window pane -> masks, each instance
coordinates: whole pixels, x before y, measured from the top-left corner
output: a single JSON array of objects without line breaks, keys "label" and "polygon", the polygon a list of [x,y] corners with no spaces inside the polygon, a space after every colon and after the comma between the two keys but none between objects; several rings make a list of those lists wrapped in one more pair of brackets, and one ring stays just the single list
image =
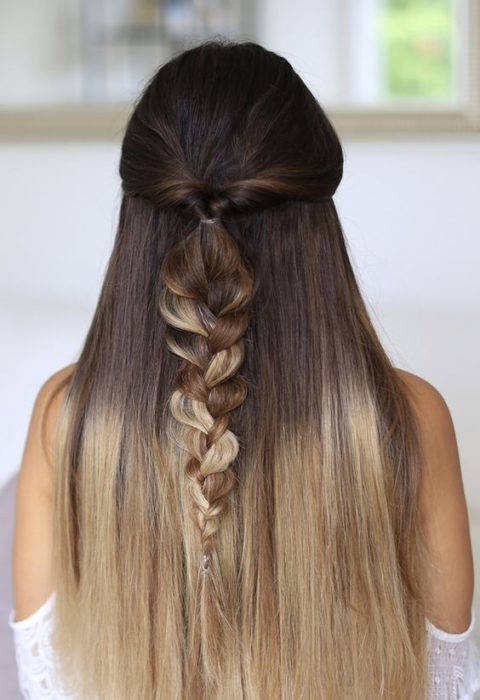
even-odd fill
[{"label": "window pane", "polygon": [[378,9],[377,22],[380,54],[382,59],[382,66],[380,88],[380,97],[385,99],[408,97],[449,100],[455,97],[454,70],[454,13],[452,0],[381,0]]},{"label": "window pane", "polygon": [[45,3],[34,0],[0,0],[0,99],[0,107],[94,103],[98,104],[134,99],[157,66],[190,45],[218,34],[234,38],[249,26],[252,0],[238,3],[233,0],[49,0]]}]

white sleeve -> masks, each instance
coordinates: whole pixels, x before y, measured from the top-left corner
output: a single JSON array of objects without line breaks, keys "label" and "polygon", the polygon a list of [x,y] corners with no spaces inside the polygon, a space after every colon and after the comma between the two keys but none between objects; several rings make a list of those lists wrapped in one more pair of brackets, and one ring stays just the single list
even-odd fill
[{"label": "white sleeve", "polygon": [[425,620],[428,632],[428,677],[430,693],[427,700],[474,700],[476,691],[480,689],[480,648],[474,635],[475,627],[475,615],[472,607],[471,614],[471,621],[468,629],[461,633],[450,633],[436,627],[429,619]]},{"label": "white sleeve", "polygon": [[55,676],[56,661],[50,643],[50,638],[52,623],[52,612],[54,603],[55,593],[53,593],[42,606],[27,618],[15,622],[15,611],[11,609],[8,623],[13,632],[19,688],[23,697],[32,700],[77,700],[78,696],[74,693],[70,693],[60,686]]}]

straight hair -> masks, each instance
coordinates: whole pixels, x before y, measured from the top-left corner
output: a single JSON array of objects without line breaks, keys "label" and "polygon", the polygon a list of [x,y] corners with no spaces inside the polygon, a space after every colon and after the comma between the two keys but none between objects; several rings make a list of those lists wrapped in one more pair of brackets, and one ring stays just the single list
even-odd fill
[{"label": "straight hair", "polygon": [[425,696],[425,541],[418,509],[421,456],[419,431],[407,388],[379,340],[358,286],[333,198],[343,174],[343,152],[337,133],[316,99],[286,59],[256,43],[213,40],[188,49],[161,66],[147,82],[130,115],[122,143],[119,169],[122,190],[117,233],[93,319],[65,389],[54,454],[54,561],[56,596],[52,642],[58,655],[63,682],[86,698],[125,700],[363,700],[367,699],[416,700]]}]

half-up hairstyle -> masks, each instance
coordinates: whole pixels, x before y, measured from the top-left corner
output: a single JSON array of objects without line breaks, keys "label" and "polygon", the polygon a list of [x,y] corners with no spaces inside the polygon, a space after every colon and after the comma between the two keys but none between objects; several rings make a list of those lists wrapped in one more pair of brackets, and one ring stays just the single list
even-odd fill
[{"label": "half-up hairstyle", "polygon": [[253,42],[211,41],[185,51],[161,67],[149,80],[132,111],[122,143],[120,166],[122,193],[116,239],[91,327],[66,387],[55,452],[54,559],[56,590],[54,645],[62,660],[62,676],[86,698],[129,700],[361,700],[368,698],[419,700],[425,691],[424,542],[418,515],[420,441],[407,390],[380,343],[359,290],[332,197],[342,178],[343,152],[335,130],[315,98],[285,59]]}]

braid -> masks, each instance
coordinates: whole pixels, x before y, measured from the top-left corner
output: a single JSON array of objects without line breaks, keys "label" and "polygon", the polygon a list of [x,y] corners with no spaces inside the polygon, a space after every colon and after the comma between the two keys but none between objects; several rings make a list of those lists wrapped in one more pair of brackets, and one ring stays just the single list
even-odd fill
[{"label": "braid", "polygon": [[[169,404],[170,410],[179,427],[178,440],[190,455],[185,466],[193,507],[192,513],[200,535],[202,574],[207,573],[215,546],[214,535],[228,506],[228,496],[236,484],[237,478],[232,465],[239,451],[238,439],[229,429],[229,413],[245,400],[247,392],[246,380],[238,374],[244,359],[244,344],[242,337],[247,330],[249,318],[247,306],[252,296],[253,277],[242,259],[236,242],[228,233],[219,217],[219,200],[205,203],[205,198],[199,222],[193,231],[169,250],[164,259],[161,271],[163,285],[160,301],[160,310],[167,325],[166,342],[170,350],[183,360]],[[198,194],[195,200],[198,208]]]}]

